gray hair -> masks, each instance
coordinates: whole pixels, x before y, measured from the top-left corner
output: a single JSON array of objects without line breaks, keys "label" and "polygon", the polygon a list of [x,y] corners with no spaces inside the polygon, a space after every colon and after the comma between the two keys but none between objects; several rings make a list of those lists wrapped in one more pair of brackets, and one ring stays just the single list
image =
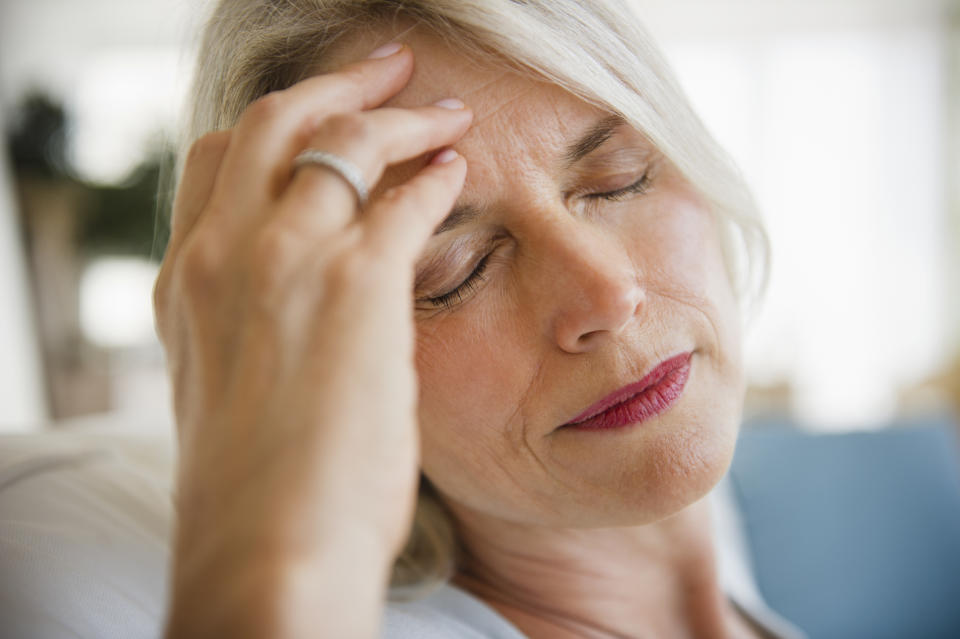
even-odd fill
[{"label": "gray hair", "polygon": [[[746,317],[767,286],[769,244],[756,205],[739,172],[696,116],[669,68],[631,6],[623,0],[219,0],[205,26],[179,151],[178,168],[191,142],[207,132],[233,127],[248,104],[271,91],[283,89],[315,73],[340,39],[400,17],[428,28],[472,55],[553,82],[590,103],[622,116],[631,126],[644,134],[678,169],[708,203],[721,224],[721,245],[732,285]],[[391,585],[427,586],[447,580],[455,571],[458,549],[452,521],[428,480],[423,476],[411,537],[394,566]]]}]

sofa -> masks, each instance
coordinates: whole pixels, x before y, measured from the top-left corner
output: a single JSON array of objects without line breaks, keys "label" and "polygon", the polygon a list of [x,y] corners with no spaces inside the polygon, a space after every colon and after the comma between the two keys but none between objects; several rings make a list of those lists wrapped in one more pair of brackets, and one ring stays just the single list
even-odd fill
[{"label": "sofa", "polygon": [[[750,423],[744,428],[732,468],[714,496],[720,566],[725,583],[743,600],[762,599],[813,638],[960,638],[960,476],[954,422],[947,418],[875,432],[833,435],[811,435],[786,422]],[[0,638],[17,639],[74,637],[131,639],[159,637],[167,598],[167,567],[173,512],[171,497],[175,448],[167,431],[131,432],[120,419],[90,420],[82,427],[0,437]]]}]

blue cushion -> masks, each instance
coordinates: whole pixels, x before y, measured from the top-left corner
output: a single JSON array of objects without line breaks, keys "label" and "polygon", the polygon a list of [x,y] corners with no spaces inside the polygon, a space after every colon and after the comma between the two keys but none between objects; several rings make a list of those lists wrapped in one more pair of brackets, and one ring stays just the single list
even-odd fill
[{"label": "blue cushion", "polygon": [[812,639],[858,639],[960,637],[960,467],[955,423],[947,418],[867,433],[809,434],[782,424],[762,428],[749,423],[742,433],[731,471],[732,486],[740,505],[759,587],[770,606],[808,632]]}]

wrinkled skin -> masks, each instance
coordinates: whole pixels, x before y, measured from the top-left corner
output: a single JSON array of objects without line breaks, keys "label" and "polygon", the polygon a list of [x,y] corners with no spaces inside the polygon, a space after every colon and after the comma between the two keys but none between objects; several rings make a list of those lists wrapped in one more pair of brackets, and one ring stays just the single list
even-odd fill
[{"label": "wrinkled skin", "polygon": [[[364,621],[342,629],[352,637],[373,633],[370,611],[410,520],[418,463],[453,513],[471,560],[457,580],[496,606],[531,636],[575,636],[586,627],[599,635],[644,627],[656,636],[721,636],[731,617],[717,590],[702,497],[717,483],[731,459],[743,394],[737,307],[723,263],[715,218],[667,158],[627,125],[611,127],[607,140],[573,163],[570,146],[611,115],[553,86],[469,61],[425,33],[407,32],[407,48],[373,70],[318,77],[349,78],[338,94],[314,78],[251,107],[234,130],[212,135],[197,146],[175,209],[174,235],[157,287],[158,326],[170,356],[181,448],[172,635],[200,617],[185,601],[224,581],[253,549],[269,547],[271,579],[236,581],[207,627],[233,634],[243,619],[229,615],[247,601],[269,602],[264,628],[291,627],[310,634],[311,601],[323,600],[337,619]],[[656,363],[687,350],[694,353],[687,387],[671,409],[636,426],[601,433],[557,428],[603,396],[644,376]],[[289,173],[292,157],[305,146],[332,150],[362,165],[375,188],[370,207],[358,213],[342,180],[321,168]],[[390,33],[348,40],[323,72],[361,58]],[[482,213],[454,229],[427,237],[455,200]],[[439,307],[434,298],[460,285],[488,253],[484,276]],[[450,144],[460,155],[445,164],[427,164],[432,152]],[[416,109],[454,95],[469,109]],[[311,584],[304,595],[277,566],[304,565],[294,582]],[[327,579],[344,569],[355,578],[346,586]],[[643,192],[624,191],[646,175]],[[333,117],[344,106],[358,117]],[[621,592],[650,594],[620,600]]]},{"label": "wrinkled skin", "polygon": [[[486,210],[479,218],[432,238],[418,261],[418,298],[444,293],[466,279],[482,256],[492,252],[482,280],[449,309],[417,301],[417,370],[420,381],[419,411],[424,471],[450,502],[503,520],[554,527],[641,524],[659,520],[696,501],[716,483],[730,462],[742,407],[743,385],[738,311],[723,262],[715,219],[675,168],[642,135],[620,125],[603,145],[571,167],[563,160],[567,146],[608,115],[554,86],[461,59],[427,35],[407,36],[419,56],[411,82],[388,104],[406,106],[429,103],[451,93],[463,99],[476,114],[470,130],[454,145],[470,166],[459,201]],[[640,378],[660,361],[683,351],[694,351],[692,372],[681,400],[667,413],[624,432],[588,433],[555,429],[608,393]],[[647,171],[651,174],[648,192],[612,202],[584,197],[630,185]],[[407,178],[413,167],[399,166],[387,171],[382,189]]]}]

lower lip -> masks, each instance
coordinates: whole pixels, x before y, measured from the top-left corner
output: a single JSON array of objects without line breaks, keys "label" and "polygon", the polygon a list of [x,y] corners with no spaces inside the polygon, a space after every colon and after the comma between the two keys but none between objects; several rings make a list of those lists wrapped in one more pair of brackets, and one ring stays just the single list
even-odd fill
[{"label": "lower lip", "polygon": [[585,421],[564,426],[563,429],[588,430],[607,430],[640,423],[669,409],[681,396],[690,373],[691,359],[687,358],[681,366],[671,370],[653,385],[634,396]]}]

